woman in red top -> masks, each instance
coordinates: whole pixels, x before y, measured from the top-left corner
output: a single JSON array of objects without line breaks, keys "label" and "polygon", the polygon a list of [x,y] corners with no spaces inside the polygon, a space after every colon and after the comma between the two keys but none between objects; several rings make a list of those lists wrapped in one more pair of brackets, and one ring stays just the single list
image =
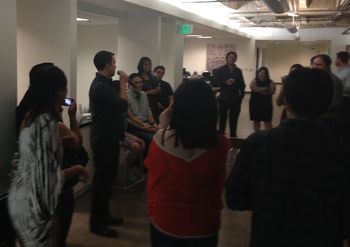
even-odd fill
[{"label": "woman in red top", "polygon": [[220,212],[223,206],[222,197],[225,175],[225,164],[228,147],[227,140],[222,136],[218,135],[216,130],[217,120],[217,110],[216,101],[211,89],[206,83],[200,80],[193,80],[181,84],[176,91],[174,97],[174,104],[172,109],[166,109],[161,116],[161,124],[164,128],[155,133],[145,164],[148,169],[148,182],[147,186],[148,196],[148,210],[151,221],[151,241],[153,247],[164,246],[217,246],[220,226]]}]

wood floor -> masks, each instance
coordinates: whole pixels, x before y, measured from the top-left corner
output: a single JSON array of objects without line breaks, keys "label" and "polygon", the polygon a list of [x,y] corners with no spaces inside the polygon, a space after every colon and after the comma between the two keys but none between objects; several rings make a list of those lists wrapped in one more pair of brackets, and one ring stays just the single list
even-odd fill
[{"label": "wood floor", "polygon": [[[117,228],[120,234],[118,238],[114,239],[106,238],[98,236],[89,232],[89,225],[88,225],[91,194],[88,192],[77,199],[73,221],[68,239],[68,247],[105,247],[112,246],[125,247],[129,246],[136,247],[146,247],[150,246],[149,239],[149,221],[147,216],[145,182],[145,180],[134,187],[127,190],[114,189],[111,204],[112,212],[124,217],[125,221],[124,225]],[[225,208],[222,212],[222,227],[220,232],[219,247],[248,247],[250,231],[250,218],[251,216],[249,212],[234,212]],[[249,120],[248,108],[249,94],[244,100],[238,126],[238,137],[246,137],[253,131],[252,124]],[[281,112],[281,108],[275,106],[273,124],[276,125],[278,124]]]}]

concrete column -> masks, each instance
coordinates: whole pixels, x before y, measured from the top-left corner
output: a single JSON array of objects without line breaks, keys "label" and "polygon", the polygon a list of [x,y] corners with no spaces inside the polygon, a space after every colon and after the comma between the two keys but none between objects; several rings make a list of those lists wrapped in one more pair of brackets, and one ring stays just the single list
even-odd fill
[{"label": "concrete column", "polygon": [[137,65],[141,57],[145,56],[150,57],[153,66],[160,63],[160,46],[161,21],[160,16],[156,15],[148,16],[144,16],[128,15],[127,17],[121,18],[119,22],[118,43],[118,51],[116,55],[117,65],[118,69],[121,69],[125,71],[129,74],[137,71]]},{"label": "concrete column", "polygon": [[164,80],[172,84],[174,90],[182,81],[183,56],[184,52],[184,36],[176,33],[176,26],[181,24],[175,20],[168,20],[168,19],[162,22],[161,35],[161,63],[166,69]]},{"label": "concrete column", "polygon": [[0,28],[1,32],[0,41],[1,44],[0,49],[0,56],[2,59],[0,70],[1,78],[0,83],[1,87],[0,94],[1,121],[0,136],[0,174],[7,174],[10,170],[10,164],[15,148],[16,137],[15,136],[15,117],[14,110],[16,106],[17,77],[16,66],[17,61],[16,40],[16,29],[17,25],[16,16],[16,1],[10,0],[2,0],[0,3]]},{"label": "concrete column", "polygon": [[76,59],[77,55],[76,48],[76,33],[77,26],[76,22],[77,8],[77,0],[61,0],[57,1],[37,0],[17,0],[18,26],[18,49],[18,101],[22,98],[28,87],[28,74],[32,66],[38,63],[45,62],[53,62],[64,71],[68,79],[69,96],[76,97]]}]

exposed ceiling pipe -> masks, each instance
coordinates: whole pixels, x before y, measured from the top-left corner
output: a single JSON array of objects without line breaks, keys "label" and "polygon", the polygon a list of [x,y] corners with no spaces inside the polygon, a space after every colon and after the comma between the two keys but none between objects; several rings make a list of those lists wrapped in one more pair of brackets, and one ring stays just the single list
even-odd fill
[{"label": "exposed ceiling pipe", "polygon": [[[287,13],[279,14],[275,14],[268,11],[261,11],[257,12],[244,12],[230,13],[229,17],[247,17],[260,16],[271,15],[284,17],[282,16],[288,16],[288,14]],[[339,9],[336,9],[332,10],[299,10],[298,13],[301,16],[307,16],[305,15],[312,16],[322,16],[335,14],[341,11],[337,10]],[[348,15],[350,14],[350,10],[342,10],[341,12]]]},{"label": "exposed ceiling pipe", "polygon": [[338,11],[328,19],[327,24],[328,26],[332,26],[335,22],[342,19],[343,14],[343,10],[346,10],[348,8],[350,1],[350,0],[339,0],[338,4],[337,5],[337,9]]},{"label": "exposed ceiling pipe", "polygon": [[290,10],[289,4],[287,0],[262,0],[265,4],[271,11],[275,13],[280,14],[287,12]]}]

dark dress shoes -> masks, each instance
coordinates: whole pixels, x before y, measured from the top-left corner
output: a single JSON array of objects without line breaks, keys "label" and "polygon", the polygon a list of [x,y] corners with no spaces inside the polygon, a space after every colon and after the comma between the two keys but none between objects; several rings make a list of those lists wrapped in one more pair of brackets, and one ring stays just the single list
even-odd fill
[{"label": "dark dress shoes", "polygon": [[110,225],[114,225],[114,226],[123,224],[124,223],[124,219],[122,217],[118,216],[110,216],[108,220],[108,224]]},{"label": "dark dress shoes", "polygon": [[91,232],[105,237],[114,238],[118,237],[118,231],[114,229],[107,226],[90,226],[90,230]]}]

